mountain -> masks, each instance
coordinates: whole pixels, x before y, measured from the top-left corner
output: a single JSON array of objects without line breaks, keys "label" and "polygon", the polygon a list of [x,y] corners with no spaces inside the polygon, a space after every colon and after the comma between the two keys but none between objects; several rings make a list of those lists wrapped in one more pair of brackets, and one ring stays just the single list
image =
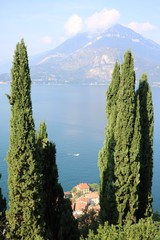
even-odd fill
[{"label": "mountain", "polygon": [[36,82],[66,83],[96,84],[105,84],[110,80],[112,71],[116,60],[122,63],[124,54],[126,50],[131,49],[135,62],[135,68],[137,79],[138,80],[143,72],[147,73],[150,83],[158,82],[160,74],[160,45],[150,40],[145,38],[139,34],[128,28],[118,24],[110,28],[103,32],[91,34],[87,33],[80,33],[64,42],[64,43],[52,50],[38,55],[30,59],[31,73],[32,80]]}]

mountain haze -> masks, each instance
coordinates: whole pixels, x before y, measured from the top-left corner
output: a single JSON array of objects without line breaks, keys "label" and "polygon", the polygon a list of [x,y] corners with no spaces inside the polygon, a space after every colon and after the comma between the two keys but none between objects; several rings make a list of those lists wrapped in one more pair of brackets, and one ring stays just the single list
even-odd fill
[{"label": "mountain haze", "polygon": [[99,84],[105,84],[110,80],[113,68],[117,59],[121,63],[123,59],[123,56],[127,49],[131,49],[134,57],[136,74],[138,80],[143,72],[147,73],[150,83],[158,82],[160,74],[160,45],[150,40],[145,38],[131,29],[118,24],[102,32],[93,34],[87,33],[80,33],[73,37],[67,40],[56,48],[54,49],[38,55],[33,58],[30,58],[31,73],[32,81],[41,82],[60,83]]}]

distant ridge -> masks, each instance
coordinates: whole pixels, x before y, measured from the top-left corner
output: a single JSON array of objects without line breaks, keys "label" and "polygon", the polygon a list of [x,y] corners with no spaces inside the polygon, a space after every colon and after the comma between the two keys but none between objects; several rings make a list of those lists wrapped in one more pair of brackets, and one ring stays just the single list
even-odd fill
[{"label": "distant ridge", "polygon": [[103,32],[94,34],[84,33],[80,33],[73,37],[67,40],[56,48],[38,55],[30,59],[31,73],[32,81],[40,83],[65,84],[67,83],[72,84],[107,84],[111,77],[112,71],[116,60],[122,62],[124,53],[127,49],[131,49],[135,62],[135,69],[138,80],[143,72],[147,73],[150,83],[159,82],[160,78],[160,45],[146,38],[127,27],[117,24]]}]

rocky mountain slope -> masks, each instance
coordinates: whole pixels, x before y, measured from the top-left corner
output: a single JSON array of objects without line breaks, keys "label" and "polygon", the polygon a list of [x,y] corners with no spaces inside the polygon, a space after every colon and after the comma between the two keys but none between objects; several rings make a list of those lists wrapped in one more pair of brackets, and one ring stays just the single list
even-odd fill
[{"label": "rocky mountain slope", "polygon": [[138,80],[143,72],[147,73],[150,83],[158,82],[160,74],[160,46],[154,42],[141,36],[141,35],[128,28],[121,25],[116,25],[103,32],[95,34],[81,33],[69,39],[55,49],[38,55],[30,59],[31,73],[32,80],[36,82],[65,83],[94,84],[105,84],[110,80],[112,71],[116,60],[122,63],[124,54],[127,49],[131,49],[134,57],[136,74]]}]

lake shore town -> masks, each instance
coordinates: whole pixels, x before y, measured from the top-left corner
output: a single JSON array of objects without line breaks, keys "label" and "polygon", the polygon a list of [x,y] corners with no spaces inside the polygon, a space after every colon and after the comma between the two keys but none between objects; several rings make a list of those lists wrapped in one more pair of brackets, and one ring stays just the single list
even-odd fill
[{"label": "lake shore town", "polygon": [[69,198],[71,200],[73,213],[74,217],[76,218],[81,215],[85,212],[87,212],[91,210],[93,210],[98,214],[100,209],[99,200],[99,194],[97,190],[86,183],[81,183],[77,185],[70,191],[64,192],[65,198]]}]

